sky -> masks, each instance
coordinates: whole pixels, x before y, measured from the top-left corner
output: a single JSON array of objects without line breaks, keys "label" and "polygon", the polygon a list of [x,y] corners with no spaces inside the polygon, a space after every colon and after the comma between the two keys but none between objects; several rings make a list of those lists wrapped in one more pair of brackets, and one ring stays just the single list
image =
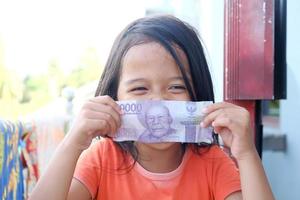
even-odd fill
[{"label": "sky", "polygon": [[136,0],[119,1],[115,0],[106,1],[94,0],[74,1],[62,0],[29,0],[25,1],[17,0],[0,0],[0,38],[2,42],[0,49],[4,54],[4,61],[5,67],[12,69],[21,74],[32,74],[41,73],[46,70],[51,60],[56,59],[66,72],[78,66],[79,60],[86,49],[91,47],[96,48],[100,62],[104,62],[115,37],[128,23],[137,18],[144,16],[145,10],[142,1]]}]

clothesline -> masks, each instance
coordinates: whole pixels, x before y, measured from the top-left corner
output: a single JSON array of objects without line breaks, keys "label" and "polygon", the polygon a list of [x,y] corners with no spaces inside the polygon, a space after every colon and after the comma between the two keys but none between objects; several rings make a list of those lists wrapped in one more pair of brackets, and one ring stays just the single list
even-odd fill
[{"label": "clothesline", "polygon": [[46,167],[51,156],[58,145],[65,135],[65,121],[61,120],[62,118],[50,117],[52,118],[44,118],[29,122],[23,122],[19,121],[15,122],[0,119],[0,196],[2,200],[15,200],[27,199],[28,195],[32,190],[36,183],[39,176]]}]

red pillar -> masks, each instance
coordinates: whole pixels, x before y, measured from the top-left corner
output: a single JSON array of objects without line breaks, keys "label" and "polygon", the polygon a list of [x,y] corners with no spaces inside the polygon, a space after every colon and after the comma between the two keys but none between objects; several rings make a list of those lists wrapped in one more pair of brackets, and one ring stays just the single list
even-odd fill
[{"label": "red pillar", "polygon": [[255,141],[258,152],[261,156],[262,146],[262,140],[261,105],[261,100],[268,99],[273,99],[274,65],[274,9],[273,0],[225,0],[225,32],[224,34],[225,40],[224,59],[224,100],[229,101],[244,107],[250,112],[252,128],[255,134]]}]

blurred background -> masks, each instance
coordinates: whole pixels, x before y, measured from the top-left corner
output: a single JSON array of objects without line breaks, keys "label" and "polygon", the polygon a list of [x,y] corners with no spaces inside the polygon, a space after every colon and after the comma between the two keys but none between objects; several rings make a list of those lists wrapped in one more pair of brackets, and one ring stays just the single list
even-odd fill
[{"label": "blurred background", "polygon": [[[74,117],[85,99],[93,97],[100,77],[112,44],[116,36],[127,24],[136,19],[148,15],[165,13],[174,15],[183,20],[188,22],[198,30],[206,48],[206,54],[213,78],[216,101],[223,101],[224,63],[224,1],[220,0],[211,1],[203,0],[133,0],[123,1],[119,0],[101,1],[92,0],[78,1],[44,0],[10,1],[0,0],[0,120],[6,121],[7,126],[16,127],[12,132],[23,128],[23,133],[18,136],[23,142],[16,142],[16,152],[23,152],[21,161],[23,174],[23,190],[18,192],[28,194],[43,171],[56,147],[67,132]],[[274,193],[277,199],[300,199],[299,181],[300,155],[300,141],[298,137],[300,104],[300,58],[299,49],[300,41],[299,36],[300,22],[296,20],[299,16],[300,2],[296,0],[290,0],[287,4],[287,30],[286,34],[287,80],[287,100],[263,100],[262,105],[262,120],[264,127],[265,148],[263,148],[263,162]],[[3,161],[7,157],[5,151],[5,135],[0,137],[0,157]],[[11,177],[3,177],[4,164],[0,164],[0,169],[2,173],[0,189],[5,187]],[[277,136],[283,144],[283,148],[272,147],[272,142]],[[21,125],[15,124],[21,121]]]}]

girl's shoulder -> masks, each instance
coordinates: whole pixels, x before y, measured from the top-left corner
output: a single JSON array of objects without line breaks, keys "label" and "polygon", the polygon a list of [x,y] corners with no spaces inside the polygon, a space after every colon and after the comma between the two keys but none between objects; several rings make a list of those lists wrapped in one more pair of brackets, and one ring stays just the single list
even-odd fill
[{"label": "girl's shoulder", "polygon": [[122,161],[123,163],[126,156],[119,146],[109,138],[102,138],[99,140],[94,140],[88,149],[83,152],[81,156],[82,157],[88,157],[90,161],[93,161],[90,163],[94,163],[95,166],[104,166],[119,165]]},{"label": "girl's shoulder", "polygon": [[[198,149],[196,149],[192,147],[191,150],[193,155],[193,159],[200,161],[198,162],[207,161],[211,161],[214,163],[218,162],[222,162],[225,160],[232,160],[230,156],[229,155],[228,150],[225,148],[221,148],[220,146],[216,145],[211,145],[213,146],[205,147],[198,147]],[[206,162],[207,164],[212,163],[210,162]]]},{"label": "girl's shoulder", "polygon": [[187,165],[187,171],[191,171],[196,176],[195,174],[200,174],[199,177],[204,177],[202,176],[210,177],[214,177],[218,175],[219,174],[233,172],[234,175],[238,170],[238,168],[234,160],[228,154],[224,149],[216,145],[212,145],[214,146],[200,148],[198,152],[191,150],[192,151],[191,156]]},{"label": "girl's shoulder", "polygon": [[87,150],[88,151],[96,153],[101,153],[99,154],[106,153],[108,150],[108,153],[120,153],[120,149],[115,142],[111,141],[113,140],[109,138],[103,138],[99,139],[95,139]]}]

